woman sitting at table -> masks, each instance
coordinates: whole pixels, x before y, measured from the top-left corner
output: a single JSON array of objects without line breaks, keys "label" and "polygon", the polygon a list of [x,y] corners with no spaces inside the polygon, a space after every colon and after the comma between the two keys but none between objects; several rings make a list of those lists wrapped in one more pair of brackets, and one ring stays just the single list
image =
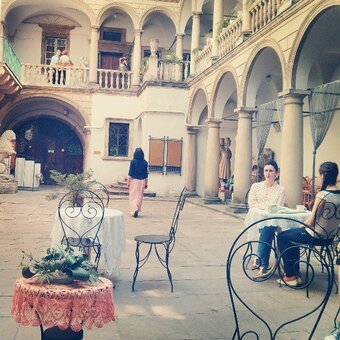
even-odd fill
[{"label": "woman sitting at table", "polygon": [[[249,192],[248,201],[249,208],[263,208],[267,209],[270,205],[284,206],[285,192],[284,188],[277,183],[276,179],[278,176],[278,164],[274,161],[270,161],[264,167],[264,181],[252,184]],[[276,227],[268,226],[260,229],[260,234],[257,252],[257,257],[253,264],[253,269],[260,269],[255,276],[257,278],[265,277],[271,273],[268,271],[271,246],[275,233]]]},{"label": "woman sitting at table", "polygon": [[335,205],[335,207],[339,207],[340,203],[340,191],[336,185],[338,173],[338,167],[336,163],[330,162],[326,162],[320,165],[317,181],[322,184],[321,189],[316,196],[312,212],[310,216],[303,222],[312,229],[303,227],[291,229],[283,232],[278,235],[278,245],[283,260],[285,275],[282,279],[276,280],[280,284],[286,283],[292,286],[296,286],[302,283],[299,273],[299,266],[300,250],[296,243],[308,245],[320,245],[325,244],[325,240],[334,238],[339,228],[340,221],[336,213],[336,211],[325,219],[318,209],[322,209],[324,205],[329,202]]}]

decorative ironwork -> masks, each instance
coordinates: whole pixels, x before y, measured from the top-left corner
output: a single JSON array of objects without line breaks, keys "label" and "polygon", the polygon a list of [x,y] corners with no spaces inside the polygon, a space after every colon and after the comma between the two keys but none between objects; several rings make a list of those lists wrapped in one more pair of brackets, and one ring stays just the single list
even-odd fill
[{"label": "decorative ironwork", "polygon": [[[145,265],[151,254],[154,248],[157,258],[162,266],[166,269],[168,277],[170,282],[171,288],[171,292],[173,292],[173,288],[172,275],[169,267],[169,263],[170,255],[175,245],[176,234],[178,226],[179,217],[180,213],[183,209],[187,195],[187,189],[184,187],[179,197],[168,235],[139,235],[135,237],[136,245],[135,258],[136,256],[136,268],[133,275],[132,292],[134,289],[139,270],[141,268]],[[145,256],[141,258],[140,253],[140,246],[143,244],[149,246]],[[165,254],[163,256],[157,247],[158,246],[163,246]]]},{"label": "decorative ironwork", "polygon": [[7,39],[6,37],[3,37],[3,60],[9,67],[19,81],[20,81],[21,77],[21,63]]},{"label": "decorative ironwork", "polygon": [[129,124],[127,123],[110,123],[109,126],[109,156],[119,157],[127,157],[128,155],[129,141]]},{"label": "decorative ironwork", "polygon": [[[87,190],[79,190],[75,192],[70,192],[63,196],[58,205],[58,216],[64,235],[61,244],[71,247],[79,248],[86,253],[86,249],[92,248],[96,255],[94,262],[98,267],[101,254],[101,243],[98,236],[99,230],[103,221],[105,208],[102,200],[95,192]],[[77,225],[82,227],[82,230],[77,229]]]},{"label": "decorative ironwork", "polygon": [[[263,219],[250,225],[241,232],[233,243],[227,256],[226,271],[227,285],[235,322],[235,328],[232,339],[244,339],[250,334],[254,335],[256,339],[262,339],[267,334],[271,340],[276,339],[281,335],[283,328],[295,322],[313,315],[315,316],[315,321],[310,332],[308,339],[312,338],[327,304],[331,293],[334,279],[334,269],[332,251],[330,246],[334,239],[324,239],[313,229],[307,225],[291,218],[283,217],[275,217],[275,221],[280,220],[294,224],[298,227],[309,229],[312,234],[314,233],[315,244],[310,245],[299,243],[295,243],[281,254],[279,252],[276,245],[265,243],[270,248],[271,254],[275,262],[266,276],[258,277],[250,271],[261,268],[261,260],[254,251],[260,243],[264,242],[252,240],[245,240],[248,231],[252,228],[257,228],[258,224],[268,221],[268,226],[272,225],[272,218]],[[296,290],[308,289],[316,278],[322,278],[325,284],[317,286],[324,288],[325,292],[317,306],[313,305],[309,311],[302,315],[292,316],[292,320],[287,320],[279,324],[264,319],[256,309],[255,307],[250,305],[242,294],[243,289],[239,289],[244,283],[243,279],[250,280],[255,284],[259,284],[272,278],[277,270],[281,279],[280,284]],[[299,259],[294,259],[294,267],[297,272],[300,265],[305,267],[303,279],[302,277],[301,282],[297,275],[296,283],[289,284],[290,281],[285,281],[282,265],[285,252],[292,250],[294,248],[298,248],[300,255]],[[245,318],[249,321],[245,315],[245,310],[262,324],[261,331],[256,330],[253,324],[247,322],[241,323]],[[235,276],[235,268],[241,264],[243,276],[238,272]],[[239,316],[242,308],[242,318]],[[247,326],[252,328],[247,330]],[[259,333],[263,331],[263,335]],[[313,257],[316,261],[312,260]]]},{"label": "decorative ironwork", "polygon": [[149,172],[160,172],[164,175],[171,173],[181,174],[182,166],[182,152],[183,138],[179,139],[171,139],[167,136],[160,138],[156,138],[149,136]]}]

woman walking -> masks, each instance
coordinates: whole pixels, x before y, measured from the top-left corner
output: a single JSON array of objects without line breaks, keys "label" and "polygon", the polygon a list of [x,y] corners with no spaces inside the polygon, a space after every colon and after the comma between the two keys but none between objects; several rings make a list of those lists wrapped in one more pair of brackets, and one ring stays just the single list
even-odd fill
[{"label": "woman walking", "polygon": [[136,148],[132,159],[130,165],[128,176],[129,200],[130,212],[132,216],[136,218],[141,210],[142,203],[144,191],[148,186],[148,162],[144,158],[144,151],[140,148]]}]

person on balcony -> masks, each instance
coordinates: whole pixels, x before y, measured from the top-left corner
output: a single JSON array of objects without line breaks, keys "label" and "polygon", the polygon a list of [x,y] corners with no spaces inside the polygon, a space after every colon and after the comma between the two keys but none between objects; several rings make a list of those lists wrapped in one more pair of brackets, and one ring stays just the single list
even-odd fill
[{"label": "person on balcony", "polygon": [[[54,68],[50,69],[50,71],[52,75],[52,83],[55,84],[56,82],[57,73],[57,69],[55,66],[59,63],[61,54],[61,50],[59,49],[57,49],[54,56],[53,55],[51,59],[50,66],[51,66]],[[60,72],[58,69],[58,84],[60,84]]]},{"label": "person on balcony", "polygon": [[71,60],[68,55],[68,51],[66,50],[64,50],[59,60],[58,66],[62,66],[63,70],[63,85],[65,85],[66,81],[66,71],[65,67],[73,66],[73,64]]},{"label": "person on balcony", "polygon": [[321,189],[317,194],[313,207],[312,212],[308,218],[303,222],[311,228],[293,228],[283,232],[278,235],[278,242],[279,250],[283,260],[285,276],[277,281],[280,285],[286,283],[292,286],[296,286],[302,283],[299,273],[299,268],[300,248],[295,244],[310,245],[322,245],[327,240],[334,238],[339,228],[340,221],[335,209],[334,214],[331,210],[327,212],[327,217],[322,212],[316,223],[317,209],[322,209],[323,204],[329,202],[335,205],[335,207],[339,207],[340,203],[340,191],[336,184],[338,175],[338,167],[336,163],[330,162],[326,162],[320,165],[317,181],[322,184]]},{"label": "person on balcony", "polygon": [[[249,208],[264,208],[266,209],[271,205],[283,206],[285,199],[285,189],[275,181],[279,174],[279,169],[277,164],[274,160],[269,162],[264,165],[264,180],[261,182],[252,184],[249,192],[248,201]],[[271,246],[275,236],[276,227],[272,226],[266,226],[260,230],[260,235],[256,258],[253,264],[253,269],[259,269],[254,278],[262,278],[268,276],[270,273],[269,262]]]},{"label": "person on balcony", "polygon": [[132,159],[130,165],[128,176],[128,180],[127,184],[129,191],[129,200],[130,212],[132,216],[136,218],[141,211],[142,204],[144,192],[144,189],[148,189],[148,162],[144,158],[144,151],[140,148],[136,148]]}]

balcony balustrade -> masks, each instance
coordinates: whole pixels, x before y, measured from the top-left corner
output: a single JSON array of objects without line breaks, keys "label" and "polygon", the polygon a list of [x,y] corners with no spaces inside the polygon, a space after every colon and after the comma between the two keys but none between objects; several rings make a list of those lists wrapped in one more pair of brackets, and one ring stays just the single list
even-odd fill
[{"label": "balcony balustrade", "polygon": [[224,28],[222,32],[219,36],[218,38],[219,56],[221,57],[225,55],[236,47],[236,43],[239,38],[241,37],[242,33],[242,18],[237,18],[236,20],[232,21],[230,25],[226,28]]},{"label": "balcony balustrade", "polygon": [[206,45],[200,53],[196,56],[195,61],[195,73],[198,74],[202,72],[212,65],[212,45],[211,43],[207,45]]},{"label": "balcony balustrade", "polygon": [[252,33],[255,33],[271,21],[277,16],[279,9],[284,0],[257,0],[252,6],[250,10],[251,18],[251,29]]},{"label": "balcony balustrade", "polygon": [[123,71],[111,70],[103,69],[99,69],[97,70],[98,78],[98,82],[101,88],[109,90],[122,90],[131,88],[132,72],[130,71]]}]

